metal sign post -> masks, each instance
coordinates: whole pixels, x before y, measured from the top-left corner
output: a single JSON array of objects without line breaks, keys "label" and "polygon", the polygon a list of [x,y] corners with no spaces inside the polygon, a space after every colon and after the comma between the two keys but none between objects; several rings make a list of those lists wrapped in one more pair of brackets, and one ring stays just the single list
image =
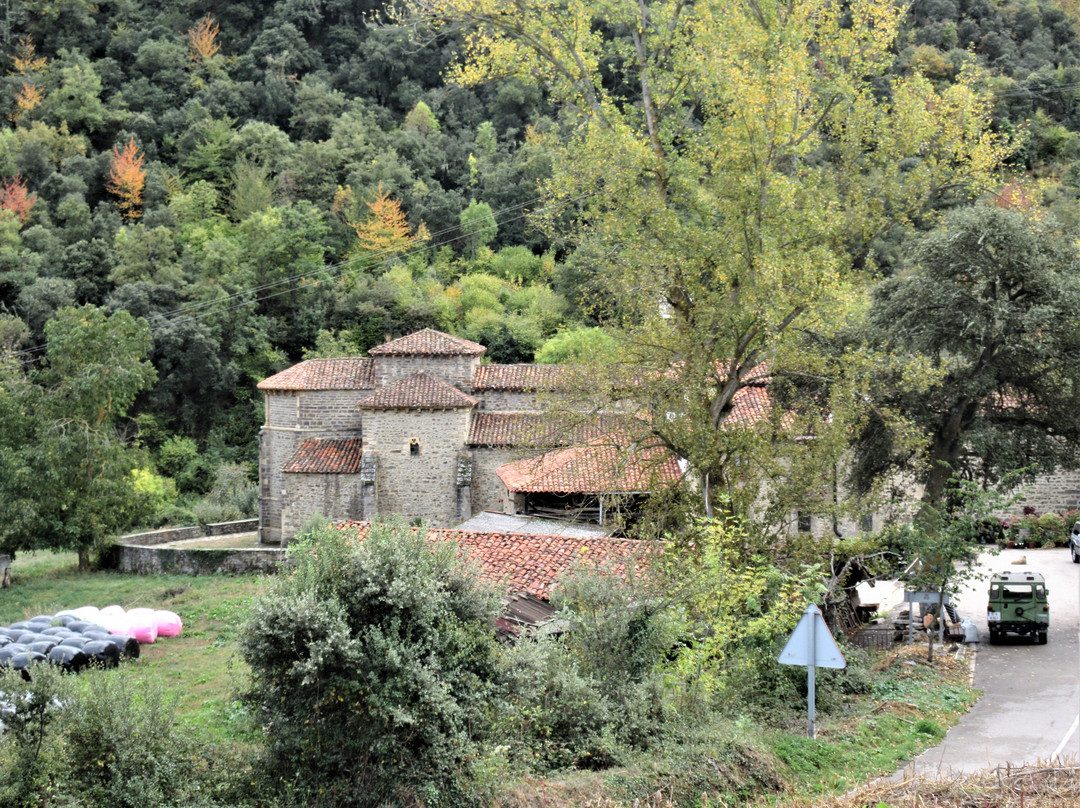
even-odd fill
[{"label": "metal sign post", "polygon": [[778,659],[781,664],[806,665],[808,672],[808,737],[815,738],[816,696],[816,667],[846,668],[846,661],[816,604],[809,604]]}]

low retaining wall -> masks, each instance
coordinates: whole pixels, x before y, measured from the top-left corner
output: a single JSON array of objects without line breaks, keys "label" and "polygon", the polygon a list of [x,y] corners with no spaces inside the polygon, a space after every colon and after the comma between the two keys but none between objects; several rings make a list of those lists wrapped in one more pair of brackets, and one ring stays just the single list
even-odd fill
[{"label": "low retaining wall", "polygon": [[109,550],[105,562],[108,567],[131,574],[182,574],[186,575],[275,573],[284,557],[284,550],[280,548],[184,548],[159,546],[171,542],[256,531],[258,526],[258,519],[191,527],[173,528],[123,536]]},{"label": "low retaining wall", "polygon": [[178,541],[249,532],[254,532],[258,530],[258,518],[241,520],[204,525],[167,528],[122,536],[118,540],[119,544],[142,546],[153,546]]}]

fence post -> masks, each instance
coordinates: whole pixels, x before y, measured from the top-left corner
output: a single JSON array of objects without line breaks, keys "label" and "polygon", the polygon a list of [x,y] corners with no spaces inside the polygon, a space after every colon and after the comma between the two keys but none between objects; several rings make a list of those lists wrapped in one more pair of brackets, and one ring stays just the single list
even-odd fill
[{"label": "fence post", "polygon": [[10,555],[0,555],[0,588],[8,588],[10,585]]}]

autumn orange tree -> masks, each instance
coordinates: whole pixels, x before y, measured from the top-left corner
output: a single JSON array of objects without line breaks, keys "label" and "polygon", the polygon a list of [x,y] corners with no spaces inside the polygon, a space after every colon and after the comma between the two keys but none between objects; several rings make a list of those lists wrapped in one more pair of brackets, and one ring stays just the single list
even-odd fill
[{"label": "autumn orange tree", "polygon": [[[596,265],[605,315],[623,336],[622,355],[634,366],[637,403],[648,413],[646,438],[661,443],[689,462],[706,514],[719,507],[747,514],[768,480],[779,521],[834,465],[868,396],[851,357],[834,366],[816,345],[842,325],[873,274],[872,239],[985,187],[1008,150],[989,133],[989,106],[971,69],[940,90],[919,74],[893,75],[893,46],[905,7],[890,0],[700,0],[600,0],[588,3],[521,0],[407,0],[409,24],[465,31],[464,59],[451,73],[456,82],[472,86],[509,77],[543,87],[563,106],[565,128],[552,133],[549,146],[557,156],[546,209],[560,228],[570,215],[582,265]],[[830,399],[790,406],[809,421],[792,427],[790,416],[761,417],[753,426],[735,420],[748,387],[765,381],[765,374],[841,379]],[[816,434],[816,441],[791,441],[798,434]]]},{"label": "autumn orange tree", "polygon": [[19,220],[20,224],[24,224],[28,221],[31,211],[38,199],[37,194],[32,194],[28,192],[27,184],[20,174],[16,174],[13,178],[0,181],[0,208],[15,213]]},{"label": "autumn orange tree", "polygon": [[143,166],[145,158],[136,144],[133,135],[122,150],[114,145],[107,189],[118,198],[117,204],[124,218],[137,218],[141,216],[142,194],[145,183],[146,172]]}]

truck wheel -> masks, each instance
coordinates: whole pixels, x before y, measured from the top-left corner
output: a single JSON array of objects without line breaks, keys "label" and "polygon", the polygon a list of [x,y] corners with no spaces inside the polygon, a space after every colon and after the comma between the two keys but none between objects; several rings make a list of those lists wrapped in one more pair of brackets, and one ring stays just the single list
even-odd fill
[{"label": "truck wheel", "polygon": [[1080,564],[1080,550],[1075,543],[1071,543],[1071,552],[1073,564],[1074,563]]},{"label": "truck wheel", "polygon": [[999,636],[999,632],[995,629],[990,628],[989,632],[989,636],[988,640],[989,644],[996,644],[998,640]]},{"label": "truck wheel", "polygon": [[1038,632],[1038,644],[1046,644],[1048,639],[1047,632]]}]

